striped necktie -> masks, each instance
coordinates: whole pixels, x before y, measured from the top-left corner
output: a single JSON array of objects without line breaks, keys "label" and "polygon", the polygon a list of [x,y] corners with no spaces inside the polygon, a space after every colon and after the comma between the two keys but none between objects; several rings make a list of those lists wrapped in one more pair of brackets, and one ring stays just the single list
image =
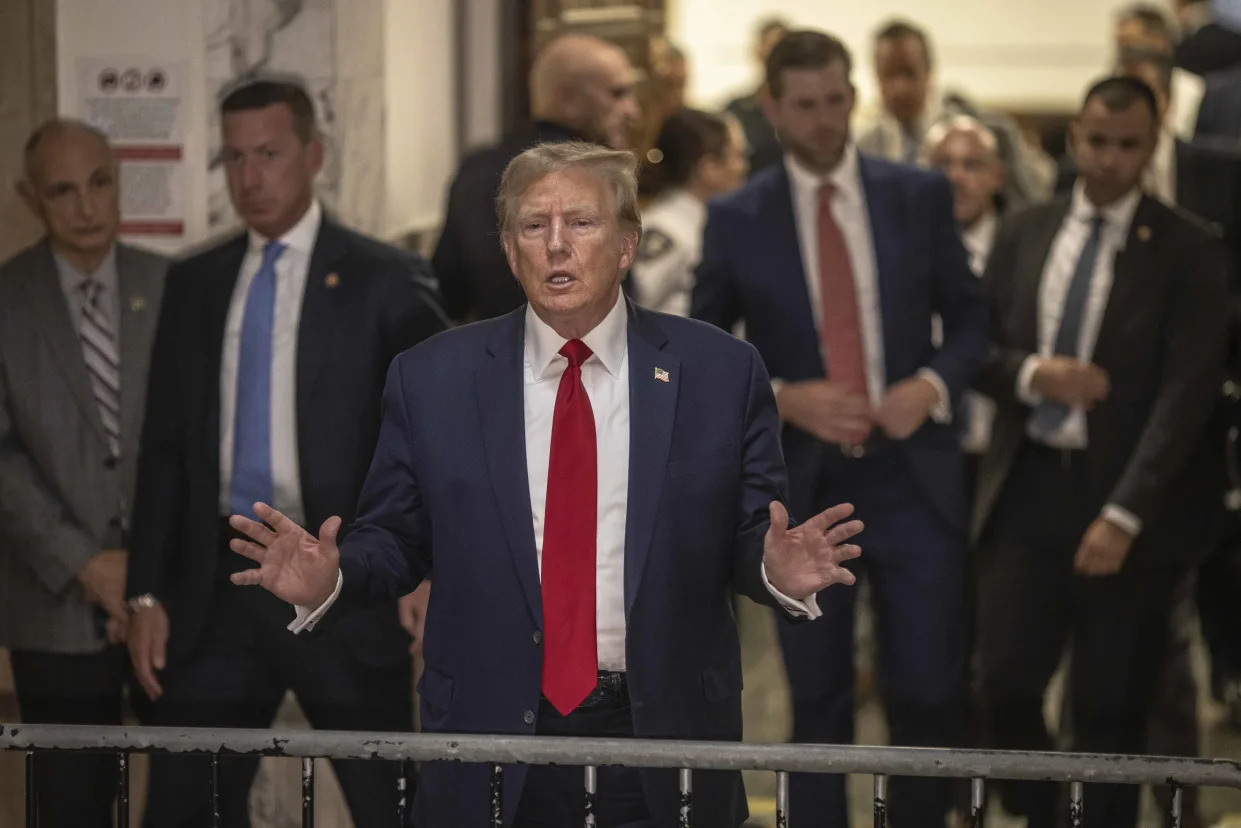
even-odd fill
[{"label": "striped necktie", "polygon": [[100,302],[102,286],[97,280],[87,277],[80,285],[84,298],[79,328],[79,334],[93,394],[96,400],[112,457],[120,457],[120,384],[119,361],[115,330]]}]

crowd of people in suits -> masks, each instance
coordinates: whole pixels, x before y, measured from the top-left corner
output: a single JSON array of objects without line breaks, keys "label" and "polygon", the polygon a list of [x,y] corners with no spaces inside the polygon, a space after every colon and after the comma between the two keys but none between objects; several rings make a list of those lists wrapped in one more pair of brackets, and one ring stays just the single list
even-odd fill
[{"label": "crowd of people in suits", "polygon": [[[1012,118],[935,85],[931,36],[906,20],[883,26],[873,46],[882,110],[856,130],[853,55],[835,36],[768,21],[757,34],[765,82],[718,114],[669,105],[640,166],[628,148],[639,118],[635,71],[622,48],[583,34],[561,35],[536,55],[530,81],[532,125],[464,158],[448,194],[444,226],[431,262],[352,232],[326,213],[314,192],[324,153],[306,90],[288,79],[246,79],[221,98],[222,162],[243,233],[173,263],[118,242],[119,182],[107,136],[82,122],[51,120],[26,143],[20,191],[47,235],[0,267],[0,643],[9,647],[24,721],[119,725],[129,676],[135,710],[150,725],[266,728],[291,690],[314,727],[363,731],[412,730],[413,655],[422,657],[421,726],[432,731],[740,739],[740,664],[731,596],[741,593],[776,610],[797,742],[853,742],[858,579],[865,580],[874,616],[877,684],[894,744],[1198,755],[1198,712],[1189,656],[1195,612],[1211,654],[1212,690],[1241,727],[1241,390],[1241,35],[1208,18],[1209,2],[1178,0],[1179,28],[1160,8],[1136,4],[1117,16],[1111,66],[1085,94],[1058,159],[1030,140]],[[482,823],[483,769],[430,764],[398,786],[399,766],[358,761],[335,764],[355,825],[388,824],[403,790],[417,791],[410,824],[433,828]],[[118,769],[109,757],[50,753],[36,758],[41,825],[109,825]],[[145,820],[151,827],[213,824],[210,758],[153,756]],[[509,776],[503,816],[515,828],[577,824],[580,774],[540,767]],[[600,824],[662,828],[675,812],[676,775],[615,769],[600,780]],[[890,824],[940,827],[960,803],[949,781],[903,778],[892,781]],[[844,780],[794,774],[790,794],[799,824],[848,825]],[[737,775],[701,774],[695,825],[738,826],[746,811]],[[223,757],[215,770],[221,824],[244,825],[258,758]],[[1037,828],[1057,825],[1061,792],[1048,783],[1001,786],[1002,805]],[[1086,825],[1133,826],[1137,789],[1091,785]],[[1043,698],[1068,652],[1063,721],[1048,729]],[[684,78],[685,56],[665,43],[665,62]]]}]

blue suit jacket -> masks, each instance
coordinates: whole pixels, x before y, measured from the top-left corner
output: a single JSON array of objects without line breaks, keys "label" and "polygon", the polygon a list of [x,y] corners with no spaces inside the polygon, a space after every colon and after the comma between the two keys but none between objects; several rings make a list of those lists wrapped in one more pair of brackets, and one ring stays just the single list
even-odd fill
[{"label": "blue suit jacket", "polygon": [[[380,438],[353,527],[341,551],[344,603],[402,596],[435,569],[426,627],[426,669],[421,683],[423,727],[428,731],[534,734],[528,714],[539,708],[543,619],[524,442],[523,371],[524,307],[503,317],[448,331],[399,356],[389,371]],[[754,348],[701,323],[630,307],[628,321],[631,441],[625,551],[626,652],[635,734],[648,738],[741,739],[741,662],[731,603],[734,590],[770,606],[776,603],[763,585],[760,569],[770,501],[784,498],[785,470],[779,446],[778,420],[767,374]],[[485,824],[486,768],[432,762],[422,772],[415,809],[426,828]],[[746,812],[738,774],[695,774],[696,825],[738,826]],[[675,825],[677,786],[675,772],[649,771],[643,776],[650,805],[660,825]],[[505,822],[512,820],[525,775],[520,766],[505,774]]]},{"label": "blue suit jacket", "polygon": [[[972,274],[954,222],[950,188],[940,174],[862,156],[858,162],[871,222],[884,341],[887,383],[891,385],[928,366],[944,380],[954,401],[969,385],[986,355],[988,336],[987,310],[978,280]],[[826,372],[803,269],[787,170],[782,163],[753,177],[743,188],[709,205],[702,258],[693,295],[692,316],[727,329],[744,320],[748,340],[758,349],[771,375],[791,382],[825,377]],[[953,528],[963,531],[967,512],[956,426],[928,422],[901,446],[903,453],[922,489]],[[814,499],[827,454],[838,450],[791,426],[783,432],[794,515],[803,519],[815,511]],[[932,342],[932,317],[943,319],[944,342],[938,349]]]}]

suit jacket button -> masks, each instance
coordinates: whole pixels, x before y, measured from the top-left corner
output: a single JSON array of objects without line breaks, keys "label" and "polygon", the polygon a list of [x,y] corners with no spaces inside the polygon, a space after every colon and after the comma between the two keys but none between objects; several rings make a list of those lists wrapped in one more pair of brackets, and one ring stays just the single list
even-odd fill
[{"label": "suit jacket button", "polygon": [[118,458],[114,456],[110,456],[104,460],[104,465],[105,469],[112,470],[116,468],[119,462]]},{"label": "suit jacket button", "polygon": [[530,725],[534,724],[535,718],[535,713],[531,710],[526,710],[523,715],[523,720],[526,725]]},{"label": "suit jacket button", "polygon": [[542,636],[541,631],[537,630],[533,632],[532,637],[533,643],[536,645],[541,645],[542,640]]}]

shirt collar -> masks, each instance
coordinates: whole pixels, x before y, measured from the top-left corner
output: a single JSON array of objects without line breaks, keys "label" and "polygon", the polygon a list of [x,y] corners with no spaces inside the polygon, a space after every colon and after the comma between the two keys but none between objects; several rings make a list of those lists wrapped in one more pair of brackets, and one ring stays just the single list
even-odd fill
[{"label": "shirt collar", "polygon": [[95,272],[88,274],[79,270],[65,257],[53,248],[53,257],[63,290],[67,295],[81,289],[83,283],[89,278],[96,282],[104,293],[119,293],[119,278],[116,261],[116,247],[114,243]]},{"label": "shirt collar", "polygon": [[1135,212],[1142,196],[1141,187],[1135,187],[1125,195],[1108,206],[1101,208],[1095,207],[1085,196],[1083,183],[1079,177],[1073,188],[1070,215],[1073,219],[1087,223],[1097,214],[1103,217],[1106,228],[1119,232],[1120,246],[1123,248]]},{"label": "shirt collar", "polygon": [[[315,243],[323,218],[322,209],[317,200],[312,200],[311,206],[297,223],[278,240],[286,249],[290,249],[309,259],[312,254]],[[251,228],[248,231],[249,247],[250,252],[261,251],[270,240]]]},{"label": "shirt collar", "polygon": [[785,153],[784,162],[793,187],[797,193],[816,195],[823,184],[829,182],[835,185],[837,192],[845,196],[849,200],[856,201],[861,189],[860,172],[857,148],[851,140],[846,145],[841,160],[834,169],[824,176],[809,169],[790,153]]},{"label": "shirt collar", "polygon": [[996,228],[998,219],[995,210],[989,210],[970,227],[962,232],[962,238],[964,245],[972,256],[976,256],[984,258],[989,251]]},{"label": "shirt collar", "polygon": [[[609,373],[618,378],[627,349],[627,306],[623,296],[618,295],[615,305],[600,323],[581,339],[594,354],[590,359],[597,359]],[[525,349],[526,359],[536,379],[542,379],[561,349],[567,341],[537,315],[528,303],[525,318]]]}]

